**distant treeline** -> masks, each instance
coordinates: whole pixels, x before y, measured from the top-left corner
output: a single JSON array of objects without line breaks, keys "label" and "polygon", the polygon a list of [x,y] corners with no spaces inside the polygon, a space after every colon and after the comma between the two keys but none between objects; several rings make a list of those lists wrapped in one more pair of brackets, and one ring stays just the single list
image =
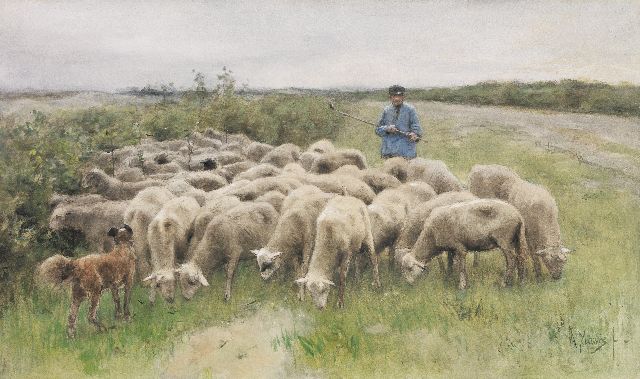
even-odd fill
[{"label": "distant treeline", "polygon": [[[473,85],[459,87],[420,89],[410,89],[407,94],[407,98],[411,101],[425,100],[465,104],[486,105],[501,105],[584,113],[597,113],[628,116],[640,116],[640,87],[631,85],[614,85],[598,82],[587,82],[568,79],[559,81],[549,81],[529,83],[514,82],[483,82]],[[353,91],[349,93],[352,99],[370,99],[381,100],[387,98],[386,89],[366,91]]]}]

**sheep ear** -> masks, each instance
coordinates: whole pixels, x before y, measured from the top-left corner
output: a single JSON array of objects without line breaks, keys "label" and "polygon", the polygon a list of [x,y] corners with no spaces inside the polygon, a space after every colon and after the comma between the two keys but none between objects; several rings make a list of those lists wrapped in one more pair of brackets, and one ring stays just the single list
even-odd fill
[{"label": "sheep ear", "polygon": [[260,250],[257,250],[253,249],[255,250],[250,250],[250,252],[257,256],[259,255]]},{"label": "sheep ear", "polygon": [[278,257],[282,255],[282,252],[278,252],[271,254],[270,258],[272,258],[273,259]]},{"label": "sheep ear", "polygon": [[114,227],[113,227],[111,228],[110,228],[107,234],[107,235],[111,237],[115,237],[117,234],[118,229]]},{"label": "sheep ear", "polygon": [[334,282],[330,281],[332,280],[325,279],[324,281],[323,279],[323,282],[329,285],[334,286],[335,286]]},{"label": "sheep ear", "polygon": [[561,249],[561,253],[566,254],[570,253],[573,251],[565,247],[562,247]]},{"label": "sheep ear", "polygon": [[152,274],[147,277],[143,279],[143,282],[147,282],[152,281],[156,279],[156,274]]},{"label": "sheep ear", "polygon": [[300,284],[306,284],[308,280],[306,277],[302,277],[304,278],[300,278],[296,280],[295,279],[295,283]]},{"label": "sheep ear", "polygon": [[125,229],[130,233],[132,233],[132,229],[129,225],[125,224],[123,226],[124,230]]},{"label": "sheep ear", "polygon": [[210,286],[208,282],[202,273],[199,273],[199,280],[202,285],[206,287]]}]

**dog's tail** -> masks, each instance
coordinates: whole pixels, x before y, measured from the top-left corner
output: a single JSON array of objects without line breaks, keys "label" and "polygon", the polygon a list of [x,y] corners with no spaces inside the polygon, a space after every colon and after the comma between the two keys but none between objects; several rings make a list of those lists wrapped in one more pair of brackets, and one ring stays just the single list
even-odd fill
[{"label": "dog's tail", "polygon": [[36,276],[39,281],[57,286],[62,284],[72,278],[75,265],[73,260],[62,255],[58,254],[43,261],[38,267],[36,271]]}]

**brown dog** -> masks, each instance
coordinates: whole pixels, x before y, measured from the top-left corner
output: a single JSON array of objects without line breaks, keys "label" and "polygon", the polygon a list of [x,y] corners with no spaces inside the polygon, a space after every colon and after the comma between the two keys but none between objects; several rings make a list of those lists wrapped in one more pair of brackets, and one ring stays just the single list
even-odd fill
[{"label": "brown dog", "polygon": [[[84,299],[88,298],[91,304],[88,319],[99,331],[106,328],[97,320],[97,310],[102,291],[106,289],[111,289],[115,307],[115,318],[120,319],[123,315],[125,320],[130,320],[130,312],[129,307],[132,287],[135,276],[135,257],[132,240],[132,229],[126,224],[119,228],[111,228],[107,234],[115,239],[115,247],[107,254],[92,254],[73,260],[58,254],[47,259],[39,266],[38,271],[39,276],[46,281],[58,285],[65,283],[71,283],[72,289],[72,300],[67,332],[72,339],[75,335],[77,315],[80,305]],[[124,315],[120,305],[119,288],[124,286]]]}]

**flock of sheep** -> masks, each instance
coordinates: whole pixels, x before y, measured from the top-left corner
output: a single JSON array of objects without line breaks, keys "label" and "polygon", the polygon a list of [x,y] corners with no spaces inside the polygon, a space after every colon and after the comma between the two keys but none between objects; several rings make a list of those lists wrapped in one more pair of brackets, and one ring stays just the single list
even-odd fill
[{"label": "flock of sheep", "polygon": [[[526,279],[526,262],[531,258],[538,281],[542,275],[542,262],[555,280],[560,277],[569,251],[562,247],[555,200],[545,188],[525,181],[507,167],[495,165],[475,165],[468,176],[468,189],[438,160],[390,158],[379,168],[368,167],[362,153],[353,149],[336,149],[328,139],[315,142],[304,151],[292,144],[274,146],[252,141],[242,135],[221,135],[209,130],[203,134],[195,133],[190,139],[160,142],[149,140],[96,157],[95,168],[84,175],[83,185],[91,194],[75,196],[55,195],[51,202],[50,228],[54,230],[71,229],[82,232],[97,253],[113,250],[114,239],[106,234],[110,227],[126,224],[131,230],[137,278],[149,287],[152,303],[158,292],[166,301],[173,302],[177,286],[185,298],[191,299],[200,288],[209,286],[208,279],[217,268],[225,269],[224,299],[230,299],[235,271],[240,260],[255,259],[262,279],[268,280],[280,270],[298,284],[298,296],[302,300],[308,290],[316,307],[325,308],[330,289],[337,280],[338,306],[343,307],[347,273],[352,261],[357,277],[363,269],[371,269],[375,286],[380,286],[378,263],[386,250],[394,268],[410,282],[429,269],[431,260],[444,252],[448,253],[448,273],[457,272],[461,290],[467,286],[465,256],[468,251],[476,252],[499,248],[505,256],[504,285]],[[114,170],[114,176],[107,175],[103,169]]]}]

